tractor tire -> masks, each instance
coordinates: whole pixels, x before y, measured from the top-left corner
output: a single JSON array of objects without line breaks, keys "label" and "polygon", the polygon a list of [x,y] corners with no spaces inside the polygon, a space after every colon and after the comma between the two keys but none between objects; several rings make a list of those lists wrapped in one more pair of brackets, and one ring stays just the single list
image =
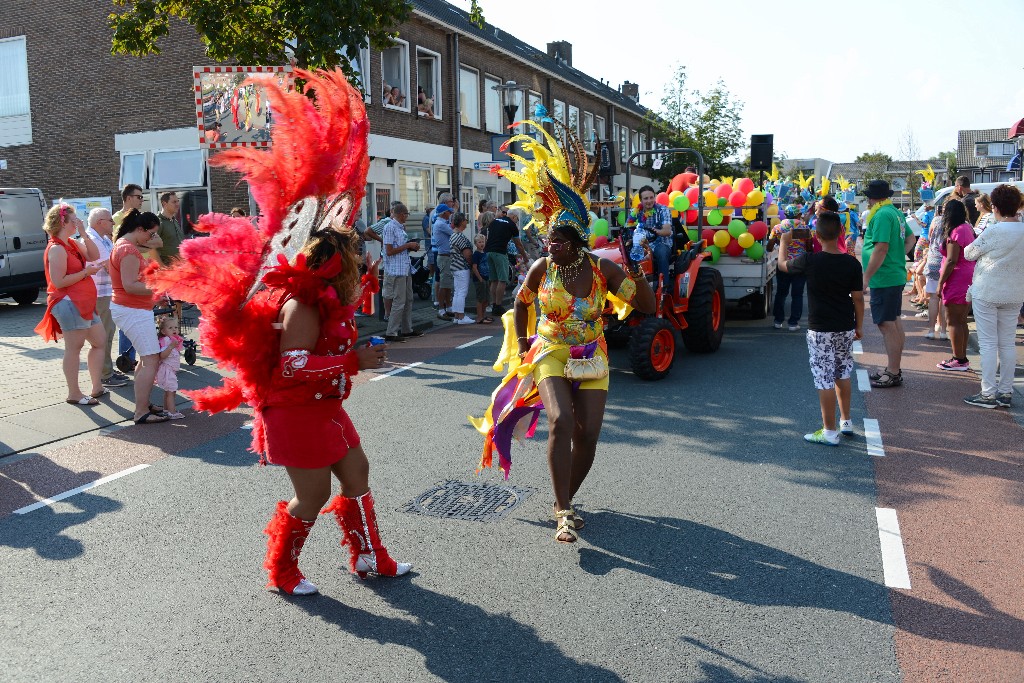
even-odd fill
[{"label": "tractor tire", "polygon": [[39,288],[33,288],[35,289],[30,289],[18,291],[11,294],[11,298],[20,306],[28,306],[35,302],[39,295]]},{"label": "tractor tire", "polygon": [[766,283],[762,293],[752,295],[750,299],[752,310],[751,319],[758,320],[766,319],[771,311],[774,301],[774,277]]},{"label": "tractor tire", "polygon": [[682,340],[688,351],[696,353],[709,353],[717,351],[721,344],[724,332],[724,308],[725,300],[723,279],[719,271],[713,268],[702,268],[697,271],[697,276],[689,301],[688,311],[685,315],[688,327],[682,331]]},{"label": "tractor tire", "polygon": [[665,319],[650,317],[634,328],[630,343],[629,355],[633,374],[646,381],[653,381],[663,379],[669,374],[675,355],[676,346],[675,327]]}]

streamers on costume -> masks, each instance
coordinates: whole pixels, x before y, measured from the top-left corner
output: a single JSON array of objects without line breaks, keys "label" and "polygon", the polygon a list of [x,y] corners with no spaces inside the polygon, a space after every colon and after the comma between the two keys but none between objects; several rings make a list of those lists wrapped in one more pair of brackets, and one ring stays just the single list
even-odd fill
[{"label": "streamers on costume", "polygon": [[[507,480],[511,466],[511,441],[533,437],[543,404],[537,386],[545,377],[562,376],[569,358],[593,358],[607,369],[607,347],[603,332],[603,313],[608,302],[621,319],[628,316],[636,285],[630,278],[625,279],[617,293],[610,293],[596,258],[586,254],[593,272],[593,287],[588,297],[576,297],[565,291],[558,267],[549,258],[544,278],[537,293],[522,285],[517,297],[528,309],[527,335],[531,344],[529,351],[520,359],[514,324],[514,311],[508,311],[501,317],[505,330],[504,342],[494,367],[497,372],[505,371],[505,377],[492,395],[492,401],[482,418],[469,418],[474,427],[486,437],[479,468],[492,467],[494,452],[498,453],[499,465]],[[517,185],[519,199],[513,206],[526,210],[540,230],[569,226],[589,243],[589,203],[586,193],[596,176],[597,166],[590,167],[582,145],[572,132],[555,123],[565,134],[576,163],[574,168],[565,149],[539,125],[529,120],[520,123],[533,126],[545,136],[547,148],[528,135],[515,136],[504,145],[521,141],[525,149],[534,154],[533,162],[512,154],[522,172],[494,169],[496,173],[507,177]],[[607,372],[603,378],[573,383],[573,389],[608,390]],[[539,321],[534,304],[538,299],[540,310]]]},{"label": "streamers on costume", "polygon": [[[186,393],[198,409],[211,413],[234,409],[244,402],[255,408],[252,450],[270,462],[291,467],[320,468],[339,462],[360,439],[342,404],[360,367],[354,350],[358,339],[354,318],[355,305],[340,301],[331,282],[341,273],[342,257],[337,253],[317,270],[308,268],[301,250],[311,236],[326,230],[350,230],[363,195],[369,161],[367,154],[368,123],[361,93],[350,86],[341,72],[294,70],[314,99],[287,89],[271,78],[254,77],[265,89],[267,100],[281,116],[270,152],[242,147],[221,152],[209,162],[243,173],[262,212],[256,231],[249,219],[217,214],[202,215],[195,228],[208,236],[183,242],[180,259],[169,268],[150,267],[145,278],[154,291],[197,303],[203,312],[200,333],[203,351],[217,360],[218,366],[233,373],[218,386]],[[396,565],[380,541],[370,492],[356,498],[337,497],[323,513],[335,512],[350,553],[349,568],[358,573],[395,574]],[[292,517],[282,500],[265,532],[269,536],[266,563],[271,585],[290,593],[303,579],[296,562],[313,522]],[[318,310],[321,328],[313,349],[280,349],[280,307],[293,298]],[[369,301],[379,285],[372,273],[363,276],[360,301]]]}]

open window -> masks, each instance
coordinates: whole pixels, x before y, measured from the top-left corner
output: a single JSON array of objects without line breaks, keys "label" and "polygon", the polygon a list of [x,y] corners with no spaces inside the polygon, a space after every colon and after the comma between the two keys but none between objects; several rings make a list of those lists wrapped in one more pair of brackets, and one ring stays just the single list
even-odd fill
[{"label": "open window", "polygon": [[[503,112],[501,102],[501,93],[494,87],[502,85],[499,78],[485,74],[484,83],[484,96],[485,124],[487,132],[500,133],[504,132],[503,121]],[[530,116],[530,111],[524,112],[519,111],[520,118],[526,118]]]},{"label": "open window", "polygon": [[408,43],[395,39],[395,45],[381,52],[382,92],[383,103],[385,107],[406,111],[410,111],[409,74],[409,56]]},{"label": "open window", "polygon": [[416,105],[419,115],[429,118],[442,119],[443,98],[439,97],[441,90],[440,80],[441,76],[440,67],[440,55],[424,48],[417,48],[417,82]]},{"label": "open window", "polygon": [[468,127],[480,128],[480,89],[479,72],[461,65],[460,70],[459,95],[461,124]]}]

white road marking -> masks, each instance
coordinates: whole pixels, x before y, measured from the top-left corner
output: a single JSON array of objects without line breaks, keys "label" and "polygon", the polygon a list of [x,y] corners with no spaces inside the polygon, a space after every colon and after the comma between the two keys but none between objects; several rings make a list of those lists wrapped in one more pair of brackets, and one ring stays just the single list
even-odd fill
[{"label": "white road marking", "polygon": [[49,498],[37,502],[21,508],[14,510],[14,514],[25,514],[91,489],[108,482],[139,471],[150,466],[147,464],[141,464],[99,479]]},{"label": "white road marking", "polygon": [[871,387],[869,375],[867,369],[857,369],[857,373],[858,387],[861,392],[867,392],[871,391]]},{"label": "white road marking", "polygon": [[415,362],[395,369],[384,374],[372,378],[370,381],[378,381],[400,373],[410,369],[424,364],[424,362]]},{"label": "white road marking", "polygon": [[863,354],[863,348],[861,340],[855,340],[852,345],[852,353],[856,355]]},{"label": "white road marking", "polygon": [[878,419],[864,418],[864,431],[867,444],[867,450],[869,455],[880,457],[884,457],[885,453],[882,441]]},{"label": "white road marking", "polygon": [[889,588],[910,589],[911,585],[904,547],[897,517],[896,510],[888,508],[875,508],[882,556],[884,583]]},{"label": "white road marking", "polygon": [[454,348],[461,350],[482,342],[491,338],[492,338],[492,335],[488,335],[477,339],[456,347]]}]

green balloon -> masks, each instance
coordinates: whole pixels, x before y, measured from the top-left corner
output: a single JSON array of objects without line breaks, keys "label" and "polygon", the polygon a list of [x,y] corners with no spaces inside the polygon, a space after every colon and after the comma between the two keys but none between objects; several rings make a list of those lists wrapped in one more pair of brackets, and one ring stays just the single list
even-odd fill
[{"label": "green balloon", "polygon": [[699,232],[695,229],[687,229],[687,233],[688,239],[692,242],[696,243],[699,238]]},{"label": "green balloon", "polygon": [[674,210],[680,211],[684,211],[688,210],[690,206],[690,202],[688,198],[683,195],[678,195],[673,201],[672,206]]},{"label": "green balloon", "polygon": [[609,234],[609,225],[606,219],[601,218],[594,221],[592,231],[595,236],[603,236],[607,237]]},{"label": "green balloon", "polygon": [[719,197],[717,203],[719,207],[725,207],[728,201],[727,198],[723,197]]},{"label": "green balloon", "polygon": [[756,241],[753,245],[745,250],[747,256],[751,259],[756,261],[761,259],[764,254],[764,248],[762,244]]},{"label": "green balloon", "polygon": [[723,217],[720,211],[716,209],[709,212],[707,219],[708,224],[712,226],[716,226],[720,225],[723,221]]},{"label": "green balloon", "polygon": [[748,230],[744,222],[737,219],[732,219],[728,225],[728,232],[732,237],[737,238]]},{"label": "green balloon", "polygon": [[721,256],[721,252],[720,248],[714,245],[709,245],[705,251],[705,253],[710,254],[710,260],[712,264],[717,263],[717,262]]}]

